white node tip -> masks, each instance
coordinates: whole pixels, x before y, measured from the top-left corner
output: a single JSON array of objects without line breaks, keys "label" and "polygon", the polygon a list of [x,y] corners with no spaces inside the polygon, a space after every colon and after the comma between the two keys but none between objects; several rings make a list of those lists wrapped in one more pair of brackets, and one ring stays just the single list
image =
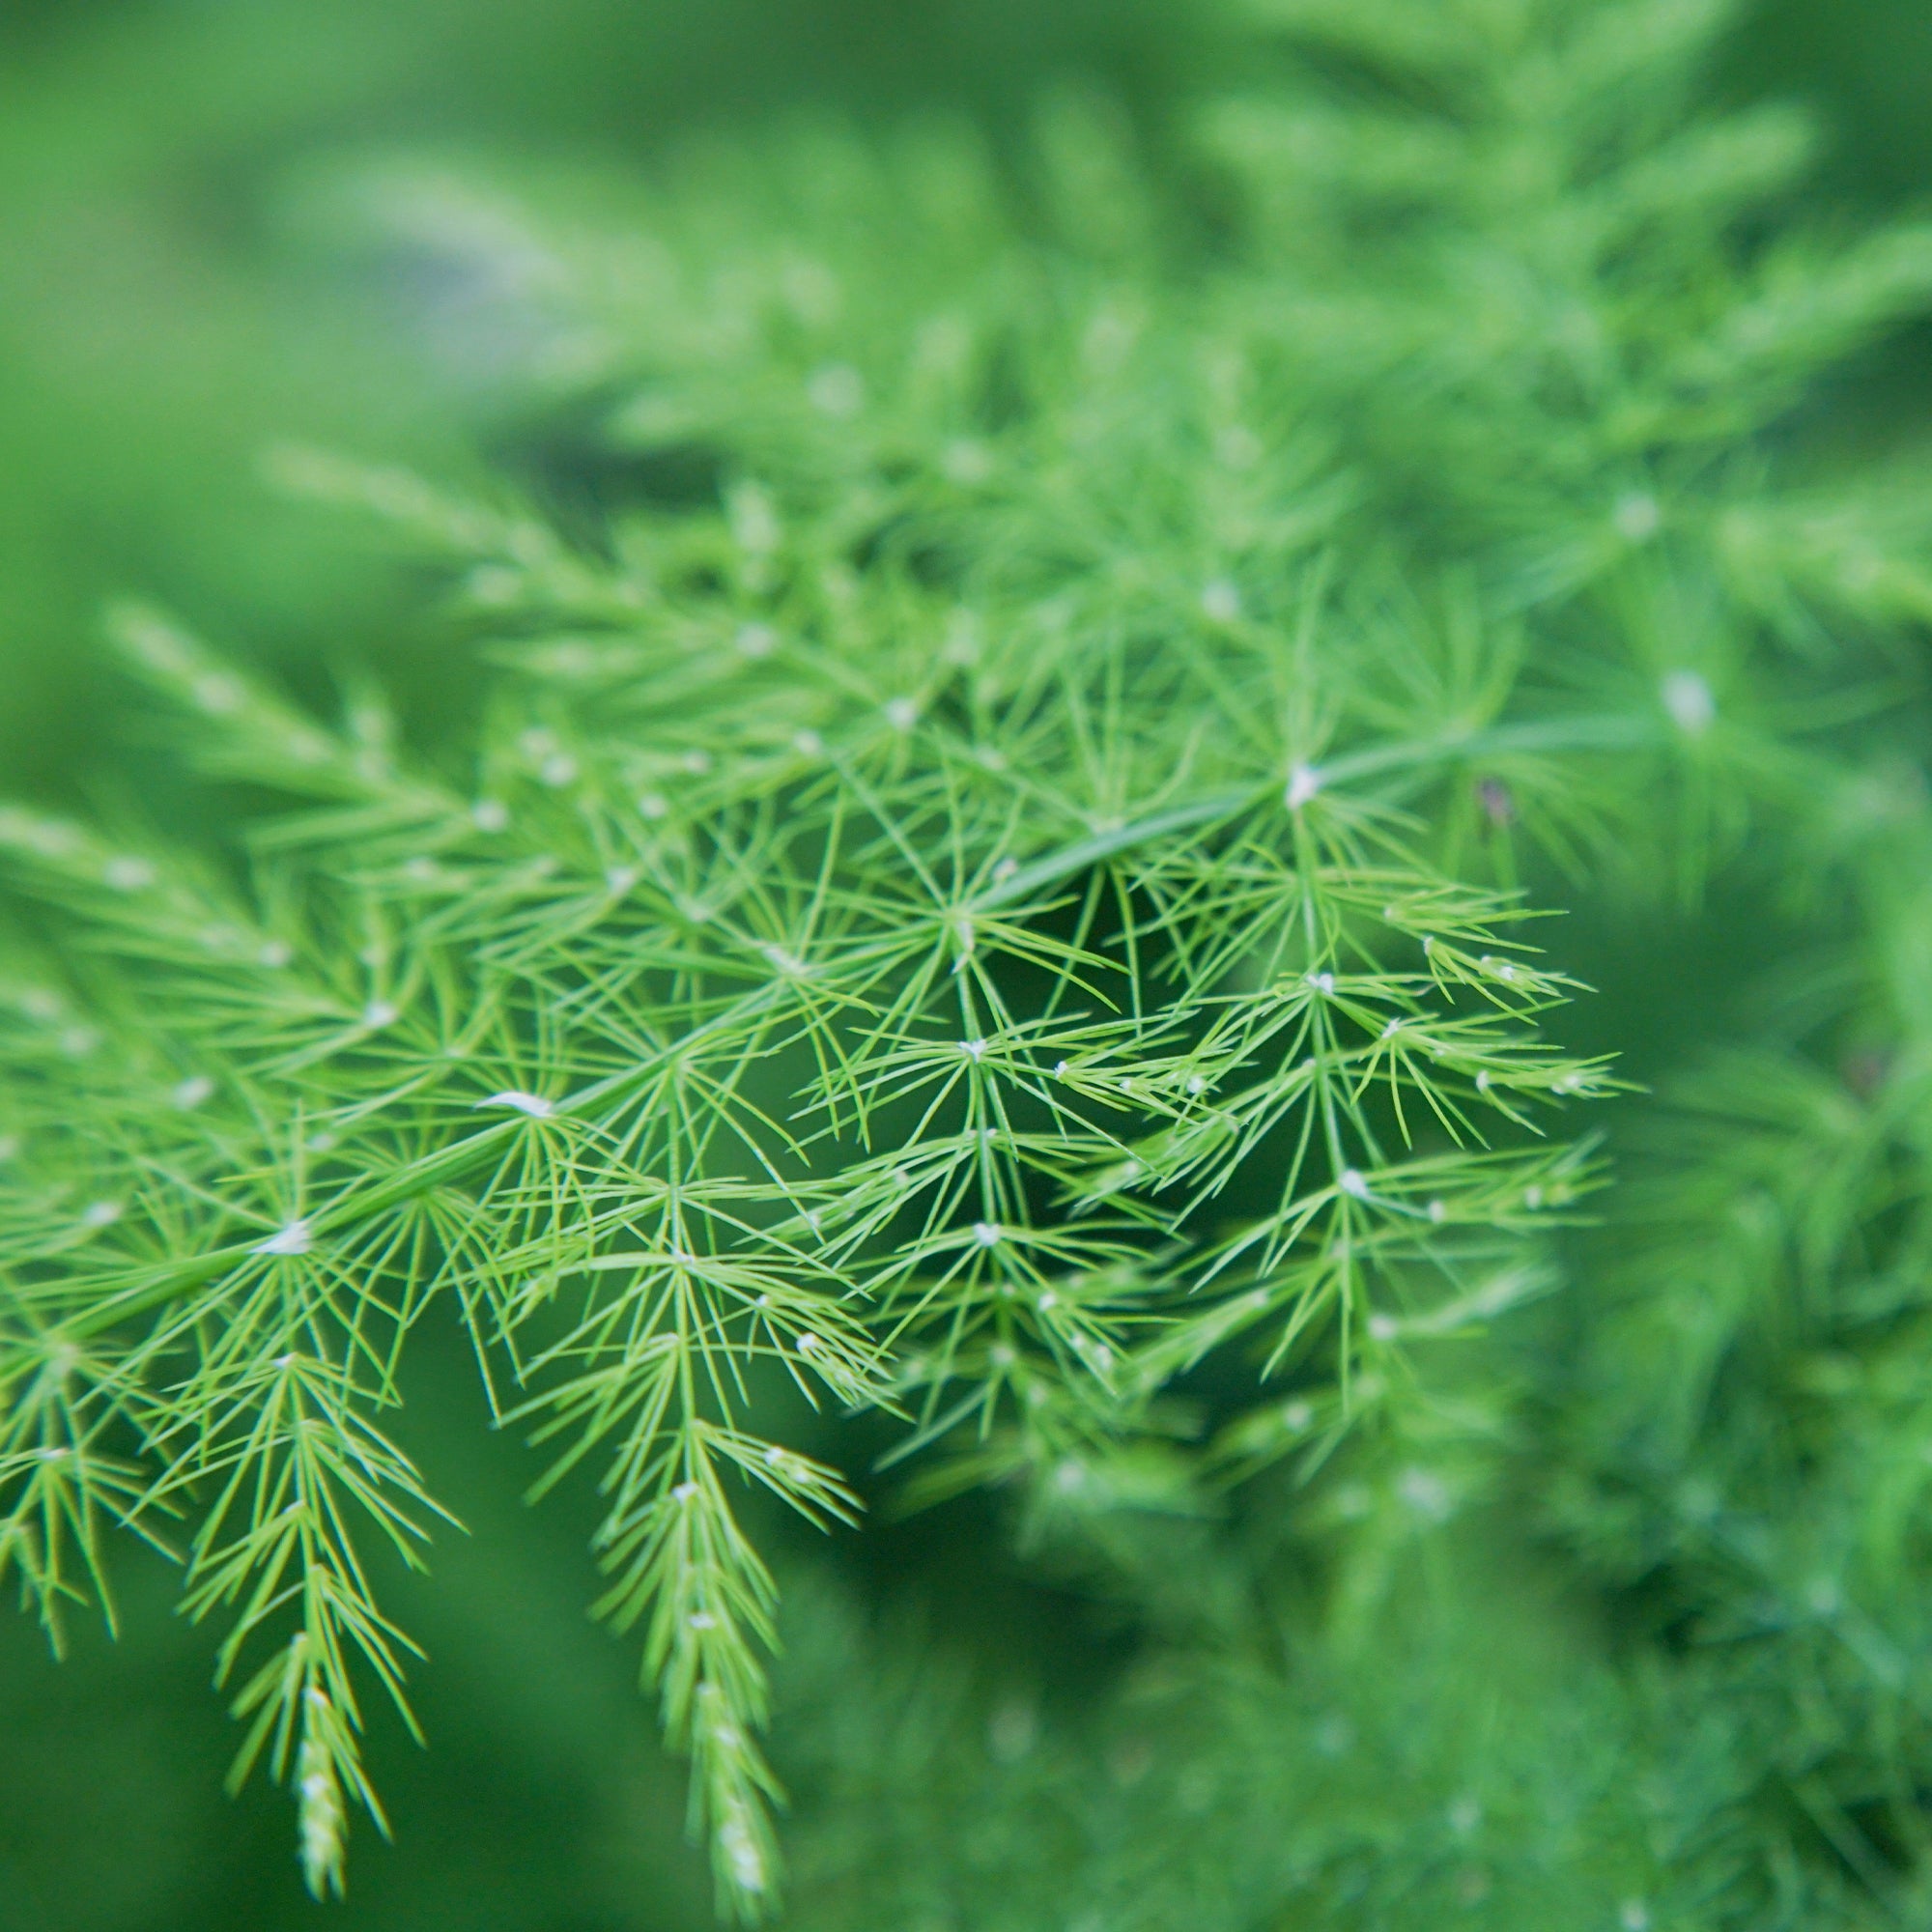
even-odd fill
[{"label": "white node tip", "polygon": [[1242,614],[1242,604],[1238,588],[1231,580],[1214,579],[1205,586],[1201,596],[1201,608],[1205,615],[1216,623],[1229,624],[1236,622]]},{"label": "white node tip", "polygon": [[1618,499],[1613,509],[1612,520],[1619,534],[1631,543],[1642,543],[1657,533],[1662,524],[1662,512],[1657,498],[1649,493],[1639,491],[1627,494]]},{"label": "white node tip", "polygon": [[554,1110],[553,1102],[541,1096],[519,1090],[505,1090],[474,1104],[479,1108],[488,1107],[509,1108],[536,1120],[551,1118]]},{"label": "white node tip", "polygon": [[1702,736],[1710,727],[1717,718],[1717,703],[1710,686],[1703,676],[1694,671],[1677,670],[1669,673],[1661,681],[1660,694],[1663,708],[1680,730],[1691,737]]},{"label": "white node tip", "polygon": [[270,1256],[294,1257],[307,1253],[312,1245],[311,1230],[306,1220],[296,1219],[256,1246],[255,1253]]}]

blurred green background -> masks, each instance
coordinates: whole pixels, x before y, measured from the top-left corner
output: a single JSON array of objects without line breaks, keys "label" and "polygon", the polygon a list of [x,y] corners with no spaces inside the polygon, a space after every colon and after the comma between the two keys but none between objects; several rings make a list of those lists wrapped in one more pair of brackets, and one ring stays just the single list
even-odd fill
[{"label": "blurred green background", "polygon": [[[499,179],[523,157],[628,164],[699,124],[729,130],[808,101],[879,119],[941,101],[1005,130],[1032,90],[1075,77],[1119,94],[1149,135],[1229,57],[1204,0],[0,0],[0,793],[71,797],[144,767],[95,639],[102,601],[130,589],[176,606],[222,642],[292,670],[337,657],[397,661],[393,584],[325,520],[279,502],[257,477],[261,448],[288,437],[416,463],[459,480],[510,454],[518,432],[473,369],[441,367],[387,291],[333,239],[310,187],[341,159],[391,151],[486,156]],[[397,1606],[434,1660],[417,1674],[430,1755],[379,1725],[373,1755],[400,1837],[393,1850],[360,1834],[346,1928],[629,1932],[706,1923],[708,1885],[681,1842],[682,1775],[660,1757],[630,1651],[589,1626],[585,1524],[565,1505],[530,1515],[517,1499],[531,1465],[514,1441],[487,1436],[456,1348],[422,1368],[410,1444],[474,1534],[441,1541],[433,1577],[397,1583]],[[24,1622],[0,1615],[0,1932],[182,1932],[315,1922],[295,1880],[286,1800],[258,1785],[232,1805],[218,1786],[233,1738],[208,1682],[211,1643],[170,1615],[164,1567],[128,1563],[121,1642],[86,1631],[59,1669]],[[1821,198],[1899,206],[1932,190],[1932,11],[1919,0],[1768,0],[1733,45],[1729,86],[1811,99],[1834,133]],[[936,1605],[925,1651],[1065,1683],[1076,1656],[1104,1657],[1100,1624],[1004,1563],[990,1523],[969,1508],[833,1555],[850,1603]]]}]

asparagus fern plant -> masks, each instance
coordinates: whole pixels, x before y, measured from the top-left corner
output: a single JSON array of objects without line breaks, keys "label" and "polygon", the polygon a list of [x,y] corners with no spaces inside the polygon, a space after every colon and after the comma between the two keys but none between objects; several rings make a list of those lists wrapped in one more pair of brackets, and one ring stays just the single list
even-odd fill
[{"label": "asparagus fern plant", "polygon": [[[1925,500],[1908,468],[1834,469],[1801,432],[1835,369],[1932,300],[1932,233],[1822,234],[1788,213],[1806,130],[1782,110],[1713,116],[1701,75],[1727,11],[1705,0],[1269,0],[1248,18],[1244,79],[1193,109],[1155,161],[1089,99],[1043,105],[1018,185],[959,128],[864,138],[821,126],[668,161],[645,196],[586,220],[581,183],[507,199],[398,165],[357,177],[358,216],[439,268],[425,336],[574,432],[611,490],[560,516],[302,451],[276,458],[285,484],[378,515],[429,572],[472,720],[454,740],[412,737],[368,675],[317,710],[144,607],[115,611],[114,639],[232,811],[233,836],[198,844],[139,819],[0,813],[14,921],[0,1035],[0,1556],[54,1642],[83,1605],[113,1614],[111,1542],[123,1530],[172,1550],[242,1730],[235,1768],[290,1781],[310,1889],[340,1890],[351,1813],[384,1817],[361,1743],[377,1703],[410,1719],[411,1638],[381,1602],[382,1549],[421,1564],[447,1516],[409,1457],[408,1349],[423,1322],[461,1319],[497,1418],[537,1446],[532,1482],[598,1485],[598,1613],[636,1638],[729,1912],[755,1918],[781,1898],[766,1672],[780,1607],[748,1498],[762,1491],[825,1528],[861,1520],[861,1488],[919,1504],[993,1484],[1037,1530],[1268,1503],[1304,1525],[1311,1574],[1471,1503],[1519,1441],[1517,1308],[1557,1287],[1600,1309],[1563,1381],[1540,1519],[1605,1579],[1776,1564],[1726,1513],[1836,1457],[1815,1532],[1912,1543],[1924,1457],[1865,1500],[1859,1441],[1745,1431],[1721,1404],[1767,1294],[1799,1329],[1857,1323],[1913,1415],[1923,1257],[1923,806],[1914,747]],[[1744,1060],[1714,1068],[1650,1192],[1593,1151],[1615,1056],[1581,1050],[1561,909],[1649,897],[1685,917],[1743,862],[1841,937]],[[1802,1600],[1837,1633],[1835,1709],[1895,1731],[1920,1669],[1819,1570]],[[1714,1429],[1740,1464],[1657,1514],[1646,1499]],[[1828,1060],[1850,1032],[1868,1037],[1865,1088],[1847,1095]],[[1630,1232],[1563,1236],[1585,1211]]]}]

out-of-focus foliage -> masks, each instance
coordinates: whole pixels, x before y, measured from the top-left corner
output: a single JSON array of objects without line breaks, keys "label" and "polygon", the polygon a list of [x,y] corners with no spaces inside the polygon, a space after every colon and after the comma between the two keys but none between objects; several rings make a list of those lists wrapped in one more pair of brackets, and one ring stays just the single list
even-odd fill
[{"label": "out-of-focus foliage", "polygon": [[[155,1634],[163,1566],[102,1548],[116,1517],[190,1551],[188,1605],[265,1643],[229,1673],[256,1755],[297,1784],[311,1885],[335,1884],[346,1808],[395,1792],[396,1853],[357,1841],[352,1923],[702,1923],[711,1888],[675,1840],[682,1801],[616,1692],[632,1664],[579,1621],[593,1538],[696,1778],[727,1904],[770,1895],[759,1795],[769,1568],[784,1593],[770,1730],[793,1923],[810,1926],[1874,1926],[1922,1918],[1926,1707],[1928,893],[1922,675],[1931,507],[1905,350],[1932,299],[1928,231],[1849,224],[1814,198],[1811,133],[1781,106],[1719,113],[1803,15],[1725,55],[1712,6],[1259,0],[1238,16],[761,14],[767,59],[736,58],[746,15],[368,15],[358,43],[262,10],[130,8],[81,34],[43,14],[11,29],[37,88],[12,217],[48,264],[97,216],[139,233],[14,304],[46,451],[21,618],[77,638],[110,565],[284,659],[307,707],[140,612],[115,631],[253,838],[25,811],[0,822],[25,895],[5,1041],[6,1559],[55,1634],[113,1576],[129,1637],[53,1678],[19,1655],[0,1798],[0,1924],[268,1924],[297,1916],[280,1811],[208,1809],[207,1644]],[[504,1439],[477,1465],[451,1301],[521,1427],[617,1452],[602,1506],[528,1530],[506,1494],[543,1469]],[[1479,1155],[1473,1123],[1605,1090],[1600,1053],[1652,1091],[1616,1101],[1602,1227],[1543,1235],[1591,1171],[1564,1153]],[[456,485],[282,452],[275,475],[387,520],[417,590],[244,483],[268,431],[416,454]],[[340,1718],[402,1664],[434,1752]],[[822,1520],[850,1511],[833,1462],[886,1521],[816,1548],[730,1469]],[[132,253],[150,281],[90,333],[73,294]],[[116,150],[108,108],[164,50],[205,91],[153,89]],[[1871,112],[1828,182],[1910,175]],[[469,124],[428,106],[421,62],[462,49]],[[784,1359],[811,1390],[899,1418],[816,1422],[768,1371]],[[92,1875],[75,1853],[92,1817],[145,1848]],[[1574,915],[1507,945],[1515,892]],[[785,98],[809,108],[747,137],[730,114]],[[427,1582],[395,1563],[446,1507]],[[214,179],[159,185],[190,142]],[[970,51],[942,84],[909,46]],[[1499,1030],[1536,1014],[1566,1055]]]},{"label": "out-of-focus foliage", "polygon": [[256,648],[298,663],[336,649],[343,634],[384,624],[381,575],[278,512],[259,486],[258,454],[270,440],[304,435],[424,458],[454,477],[473,464],[476,440],[505,431],[487,401],[401,334],[391,291],[340,270],[304,213],[304,184],[339,158],[400,143],[451,155],[644,156],[692,127],[754,124],[781,103],[822,99],[882,116],[938,99],[1002,121],[1043,74],[1094,73],[1147,110],[1191,67],[1189,22],[1158,3],[1026,6],[1001,0],[913,13],[885,0],[697,0],[668,8],[617,0],[350,0],[323,11],[278,0],[102,0],[102,5],[23,4],[0,11],[0,440],[10,456],[0,482],[0,756],[36,787],[72,788],[92,734],[100,599],[133,585],[242,619]]}]

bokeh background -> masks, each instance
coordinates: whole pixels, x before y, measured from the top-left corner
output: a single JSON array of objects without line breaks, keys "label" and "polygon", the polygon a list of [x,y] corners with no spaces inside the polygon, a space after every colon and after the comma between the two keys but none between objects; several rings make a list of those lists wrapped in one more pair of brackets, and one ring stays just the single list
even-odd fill
[{"label": "bokeh background", "polygon": [[[728,134],[810,103],[871,122],[943,104],[1008,137],[1037,89],[1073,79],[1114,93],[1156,154],[1169,117],[1233,57],[1205,0],[0,0],[0,792],[68,800],[164,785],[96,643],[97,612],[111,596],[139,590],[301,684],[320,665],[370,662],[433,706],[439,671],[384,566],[261,481],[262,449],[289,438],[424,466],[448,478],[539,467],[536,430],[475,366],[452,365],[412,319],[412,293],[345,229],[328,183],[367,157],[398,153],[466,163],[633,167],[699,127]],[[531,1469],[518,1443],[486,1435],[461,1360],[422,1366],[411,1445],[473,1533],[442,1541],[432,1577],[397,1582],[397,1605],[434,1661],[417,1675],[431,1754],[382,1728],[372,1753],[399,1833],[392,1848],[362,1833],[349,1903],[328,1915],[346,1932],[651,1932],[708,1923],[708,1883],[681,1840],[681,1773],[662,1760],[629,1651],[587,1623],[586,1521],[519,1502]],[[0,1932],[217,1932],[319,1922],[295,1881],[285,1798],[259,1785],[232,1804],[218,1787],[233,1737],[209,1680],[211,1642],[173,1616],[164,1567],[127,1563],[120,1641],[87,1631],[58,1669],[24,1621],[0,1613]],[[993,1522],[971,1507],[825,1551],[796,1550],[799,1672],[835,1670],[857,1619],[919,1633],[901,1650],[983,1686],[998,1758],[1008,1681],[1053,1685],[1065,1696],[1106,1660],[1106,1621],[1008,1563]],[[1726,86],[1813,102],[1833,136],[1816,195],[1841,207],[1932,202],[1932,11],[1919,0],[1765,0],[1734,40]],[[1926,343],[1898,352],[1883,379],[1925,410]]]}]

